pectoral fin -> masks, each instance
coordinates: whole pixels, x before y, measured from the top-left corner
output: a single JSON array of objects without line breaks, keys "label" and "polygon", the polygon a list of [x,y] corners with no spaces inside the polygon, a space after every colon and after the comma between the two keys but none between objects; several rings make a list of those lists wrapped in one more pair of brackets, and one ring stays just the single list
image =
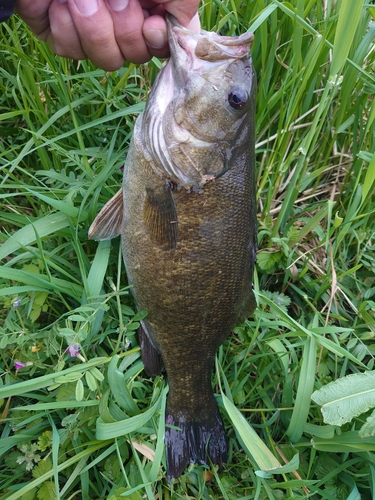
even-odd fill
[{"label": "pectoral fin", "polygon": [[121,234],[123,215],[123,194],[121,188],[104,206],[94,220],[89,229],[88,235],[89,239],[102,240],[109,240]]},{"label": "pectoral fin", "polygon": [[146,198],[144,208],[144,223],[152,242],[159,246],[164,250],[170,250],[176,247],[178,235],[177,213],[171,187],[167,184],[160,188],[146,188]]}]

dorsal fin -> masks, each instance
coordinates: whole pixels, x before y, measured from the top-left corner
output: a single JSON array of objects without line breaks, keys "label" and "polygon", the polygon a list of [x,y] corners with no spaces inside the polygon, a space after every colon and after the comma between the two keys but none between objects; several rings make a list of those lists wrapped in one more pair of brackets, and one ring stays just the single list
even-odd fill
[{"label": "dorsal fin", "polygon": [[89,239],[102,240],[109,240],[121,234],[123,215],[123,194],[121,188],[103,207],[91,225],[88,234]]}]

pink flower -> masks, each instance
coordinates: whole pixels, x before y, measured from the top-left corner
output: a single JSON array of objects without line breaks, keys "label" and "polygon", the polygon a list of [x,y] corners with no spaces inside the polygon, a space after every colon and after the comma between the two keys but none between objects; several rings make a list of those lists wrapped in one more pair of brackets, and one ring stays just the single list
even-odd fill
[{"label": "pink flower", "polygon": [[77,357],[79,353],[80,345],[78,344],[72,344],[71,346],[70,344],[66,350],[70,355],[72,357]]},{"label": "pink flower", "polygon": [[23,363],[19,361],[15,361],[14,363],[14,367],[16,370],[17,371],[26,366],[28,365],[25,363]]}]

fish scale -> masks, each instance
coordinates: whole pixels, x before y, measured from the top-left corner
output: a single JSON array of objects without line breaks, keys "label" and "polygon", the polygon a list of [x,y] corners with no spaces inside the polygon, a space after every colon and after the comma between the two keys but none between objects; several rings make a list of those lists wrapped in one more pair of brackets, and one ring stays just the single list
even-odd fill
[{"label": "fish scale", "polygon": [[[143,361],[147,372],[155,376],[165,367],[169,384],[166,414],[166,432],[165,436],[168,479],[178,477],[190,462],[222,464],[227,458],[227,444],[223,425],[213,393],[211,378],[216,351],[237,323],[250,315],[255,307],[252,280],[256,248],[256,209],[254,172],[255,82],[249,51],[252,38],[249,33],[238,37],[223,37],[203,31],[198,35],[180,26],[169,17],[168,26],[171,60],[158,76],[144,112],[137,120],[124,170],[122,195],[116,195],[102,210],[90,229],[89,236],[99,239],[110,238],[121,232],[124,260],[129,282],[138,308],[147,311],[147,317],[141,322],[140,341]],[[108,213],[117,224],[108,224]],[[163,103],[164,93],[171,100]],[[152,141],[160,141],[162,133],[162,147]],[[174,161],[177,168],[169,168]],[[190,106],[183,106],[184,99]]]}]

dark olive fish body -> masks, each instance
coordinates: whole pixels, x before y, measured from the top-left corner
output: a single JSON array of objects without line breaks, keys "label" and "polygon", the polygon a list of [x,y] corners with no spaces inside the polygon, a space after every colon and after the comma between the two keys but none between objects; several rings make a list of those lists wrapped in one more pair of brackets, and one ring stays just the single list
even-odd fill
[{"label": "dark olive fish body", "polygon": [[208,463],[208,456],[213,463],[221,465],[227,458],[227,445],[222,422],[212,390],[211,378],[215,353],[237,322],[242,320],[254,310],[255,302],[251,287],[256,248],[256,218],[254,172],[254,137],[255,79],[249,54],[251,35],[233,38],[207,33],[195,34],[170,22],[169,30],[172,59],[158,77],[145,110],[137,121],[124,171],[123,198],[118,195],[104,207],[90,231],[90,235],[102,239],[117,234],[121,225],[124,259],[129,280],[138,307],[148,312],[140,332],[142,356],[147,373],[154,376],[165,366],[170,388],[167,401],[166,428],[166,446],[168,478],[178,477],[190,462]]}]

